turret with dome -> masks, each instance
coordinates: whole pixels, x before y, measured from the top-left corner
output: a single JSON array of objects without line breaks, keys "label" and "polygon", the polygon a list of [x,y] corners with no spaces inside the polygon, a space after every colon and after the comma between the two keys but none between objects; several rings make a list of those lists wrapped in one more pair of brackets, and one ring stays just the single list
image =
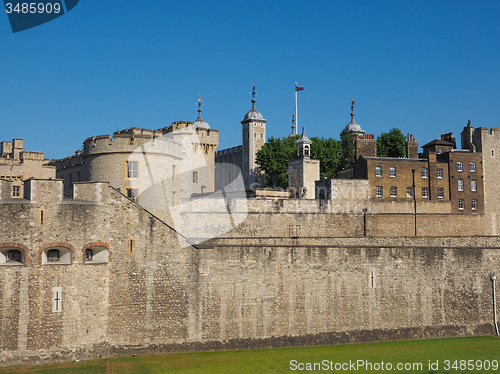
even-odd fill
[{"label": "turret with dome", "polygon": [[355,103],[353,99],[351,99],[351,106],[350,104],[351,112],[351,120],[349,123],[345,128],[345,130],[351,133],[353,133],[357,136],[361,136],[362,137],[365,132],[361,127],[354,119],[354,107],[355,109],[354,103]]},{"label": "turret with dome", "polygon": [[202,119],[201,114],[202,110],[201,109],[202,103],[201,96],[199,96],[197,100],[197,105],[199,106],[198,113],[198,118],[192,123],[193,129],[202,128],[206,129],[210,129],[210,128],[209,124]]}]

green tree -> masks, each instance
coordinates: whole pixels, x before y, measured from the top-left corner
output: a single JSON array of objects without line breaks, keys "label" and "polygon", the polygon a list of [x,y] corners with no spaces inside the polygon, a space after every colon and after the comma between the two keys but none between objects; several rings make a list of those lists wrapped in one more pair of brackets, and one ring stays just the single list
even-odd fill
[{"label": "green tree", "polygon": [[260,167],[265,173],[265,180],[266,186],[288,188],[288,162],[296,158],[296,146],[295,142],[298,138],[298,136],[294,136],[289,138],[277,138],[271,137],[256,154],[256,160]]},{"label": "green tree", "polygon": [[341,142],[341,158],[339,168],[338,170],[342,170],[348,168],[355,160],[355,134],[351,133],[344,129],[340,134]]},{"label": "green tree", "polygon": [[406,150],[406,142],[405,137],[401,131],[397,128],[393,128],[387,133],[381,133],[377,138],[377,157],[405,157]]},{"label": "green tree", "polygon": [[320,179],[330,179],[335,178],[340,167],[342,156],[342,149],[340,141],[330,138],[326,139],[322,138],[313,137],[311,146],[311,158],[320,161]]},{"label": "green tree", "polygon": [[[265,173],[265,185],[271,187],[288,187],[288,162],[295,159],[297,148],[295,143],[299,136],[295,136],[290,138],[277,138],[271,137],[256,154],[257,162]],[[336,177],[338,171],[342,168],[343,162],[342,142],[331,138],[326,139],[322,138],[313,137],[311,147],[311,158],[320,161],[320,179],[330,179]],[[352,159],[355,157],[352,149]]]}]

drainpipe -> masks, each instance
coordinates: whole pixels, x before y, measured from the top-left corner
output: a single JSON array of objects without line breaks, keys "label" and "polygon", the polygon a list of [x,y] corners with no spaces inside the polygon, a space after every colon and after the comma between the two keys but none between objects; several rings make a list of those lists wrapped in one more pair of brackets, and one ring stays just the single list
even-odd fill
[{"label": "drainpipe", "polygon": [[495,283],[496,277],[497,276],[493,275],[491,277],[493,293],[493,299],[494,317],[494,321],[496,334],[497,336],[500,335],[497,321],[496,302]]},{"label": "drainpipe", "polygon": [[366,223],[366,218],[367,208],[365,207],[363,208],[364,222],[364,234],[365,238],[367,236]]}]

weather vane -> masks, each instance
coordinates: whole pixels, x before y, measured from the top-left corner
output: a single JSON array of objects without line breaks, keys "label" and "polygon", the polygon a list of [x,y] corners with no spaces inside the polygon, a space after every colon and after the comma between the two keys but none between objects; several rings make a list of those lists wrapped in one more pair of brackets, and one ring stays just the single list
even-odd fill
[{"label": "weather vane", "polygon": [[253,96],[253,100],[254,99],[256,94],[255,89],[255,84],[252,84],[252,88],[253,88],[252,92],[249,93]]},{"label": "weather vane", "polygon": [[295,127],[295,113],[292,113],[292,119],[290,120],[292,123],[292,133],[294,133]]},{"label": "weather vane", "polygon": [[351,113],[353,113],[355,108],[355,104],[354,106],[355,102],[354,99],[351,99],[351,105],[349,106],[351,110]]},{"label": "weather vane", "polygon": [[202,105],[203,99],[202,101],[201,96],[198,96],[197,100],[197,104],[195,105],[199,105],[198,106],[201,111],[201,107],[203,104]]}]

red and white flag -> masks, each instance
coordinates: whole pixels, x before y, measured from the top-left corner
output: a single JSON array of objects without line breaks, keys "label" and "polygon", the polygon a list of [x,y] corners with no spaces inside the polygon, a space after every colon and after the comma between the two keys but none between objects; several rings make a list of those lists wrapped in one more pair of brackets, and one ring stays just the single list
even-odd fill
[{"label": "red and white flag", "polygon": [[305,89],[304,88],[303,86],[297,86],[297,84],[295,84],[295,91],[297,92]]}]

